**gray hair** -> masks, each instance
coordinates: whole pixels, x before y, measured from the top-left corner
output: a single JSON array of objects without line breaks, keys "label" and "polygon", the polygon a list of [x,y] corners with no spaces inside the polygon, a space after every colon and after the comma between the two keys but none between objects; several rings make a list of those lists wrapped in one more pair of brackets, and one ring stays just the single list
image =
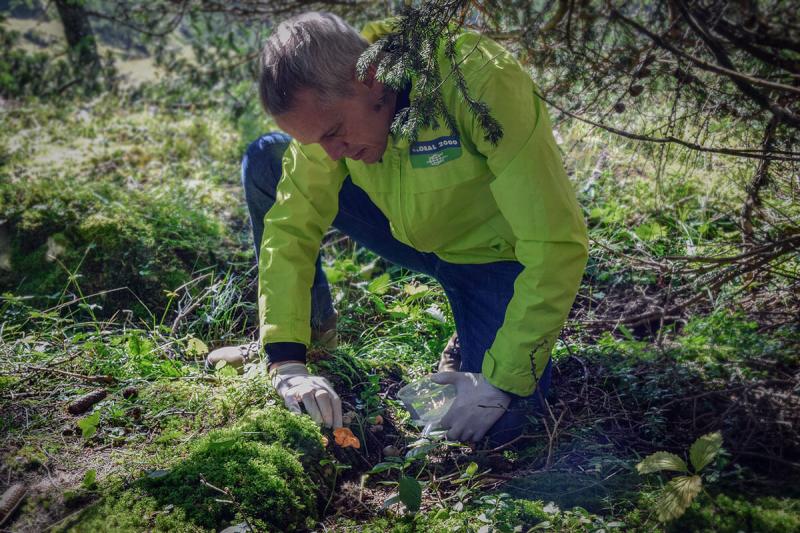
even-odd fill
[{"label": "gray hair", "polygon": [[316,90],[322,101],[328,101],[351,94],[350,82],[354,79],[356,62],[369,43],[351,26],[334,14],[322,12],[310,12],[290,18],[278,25],[266,42],[261,53],[259,84],[259,94],[262,105],[269,115],[276,116],[291,110],[297,91],[304,88]]}]

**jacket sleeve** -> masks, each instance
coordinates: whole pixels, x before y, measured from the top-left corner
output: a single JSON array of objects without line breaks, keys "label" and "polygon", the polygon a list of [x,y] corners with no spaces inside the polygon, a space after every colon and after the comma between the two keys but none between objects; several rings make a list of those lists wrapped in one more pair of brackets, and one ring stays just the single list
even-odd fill
[{"label": "jacket sleeve", "polygon": [[311,289],[315,273],[315,263],[323,236],[338,212],[338,194],[346,174],[345,164],[332,161],[319,145],[302,145],[292,140],[283,157],[282,174],[277,186],[275,203],[265,215],[259,263],[259,279],[258,294],[261,346],[288,346],[282,343],[296,343],[307,347],[310,342]]},{"label": "jacket sleeve", "polygon": [[534,94],[535,87],[530,76],[508,52],[484,37],[478,45],[469,42],[463,47],[476,55],[464,62],[464,75],[471,93],[489,106],[491,115],[502,125],[504,136],[495,146],[485,139],[484,131],[473,114],[461,105],[456,117],[462,132],[484,157],[494,177],[490,188],[501,213],[511,227],[515,239],[514,248],[517,259],[524,267],[515,282],[513,296],[507,308],[503,323],[483,360],[482,371],[488,381],[499,388],[521,396],[531,395],[549,359],[552,348],[567,317],[578,290],[588,255],[588,240],[582,213],[564,169],[547,111],[541,99]]}]

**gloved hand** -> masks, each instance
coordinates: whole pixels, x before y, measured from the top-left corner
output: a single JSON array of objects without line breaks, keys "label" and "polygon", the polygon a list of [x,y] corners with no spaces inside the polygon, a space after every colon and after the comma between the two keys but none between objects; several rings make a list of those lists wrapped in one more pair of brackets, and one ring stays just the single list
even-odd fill
[{"label": "gloved hand", "polygon": [[487,382],[481,373],[459,372],[440,372],[432,375],[431,380],[439,384],[453,384],[456,389],[456,397],[448,411],[441,420],[441,424],[444,429],[448,429],[447,438],[451,440],[466,441],[480,441],[492,426],[505,412],[511,401],[510,395]]},{"label": "gloved hand", "polygon": [[300,401],[314,421],[327,427],[334,428],[342,427],[342,416],[341,399],[327,380],[320,376],[309,375],[306,365],[300,362],[281,364],[270,371],[272,383],[279,395],[283,398],[287,408],[291,411],[300,414],[301,412]]}]

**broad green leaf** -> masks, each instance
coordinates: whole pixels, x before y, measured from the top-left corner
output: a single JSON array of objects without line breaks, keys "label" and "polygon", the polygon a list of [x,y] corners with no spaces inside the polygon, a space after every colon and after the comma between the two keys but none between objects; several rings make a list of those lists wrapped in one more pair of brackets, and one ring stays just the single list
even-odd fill
[{"label": "broad green leaf", "polygon": [[323,270],[329,283],[334,284],[339,282],[345,279],[344,273],[340,270],[336,268],[330,267],[326,265],[323,265]]},{"label": "broad green leaf", "polygon": [[149,340],[142,337],[136,332],[132,332],[128,339],[127,345],[129,353],[134,356],[144,356],[150,354],[154,348],[154,344]]},{"label": "broad green leaf", "polygon": [[589,217],[594,220],[600,220],[604,218],[606,212],[604,208],[599,207],[595,207],[591,209],[589,213]]},{"label": "broad green leaf", "polygon": [[410,511],[415,512],[419,510],[421,503],[421,499],[422,491],[420,483],[415,479],[409,476],[405,476],[399,480],[399,495],[400,499],[407,507]]},{"label": "broad green leaf", "polygon": [[79,420],[77,423],[82,432],[82,437],[86,440],[90,439],[96,432],[100,419],[100,412],[98,411],[89,416]]},{"label": "broad green leaf", "polygon": [[656,502],[656,512],[660,521],[665,522],[678,518],[682,515],[702,488],[702,482],[700,476],[695,475],[693,476],[678,476],[669,481],[662,491]]},{"label": "broad green leaf", "polygon": [[471,477],[475,475],[478,470],[478,466],[476,462],[471,462],[467,467],[465,471],[465,475],[469,477]]},{"label": "broad green leaf", "polygon": [[405,318],[409,313],[409,307],[405,305],[396,304],[391,308],[387,309],[387,312],[394,318]]},{"label": "broad green leaf", "polygon": [[404,458],[409,461],[426,456],[429,452],[439,446],[439,442],[431,442],[412,447],[408,450]]},{"label": "broad green leaf", "polygon": [[423,284],[415,285],[409,284],[404,285],[404,293],[410,297],[406,301],[411,301],[415,299],[419,298],[425,295],[430,291],[430,286]]},{"label": "broad green leaf", "polygon": [[651,241],[666,237],[666,230],[662,225],[654,221],[639,226],[634,230],[637,236],[644,241]]},{"label": "broad green leaf", "polygon": [[166,360],[161,362],[159,366],[162,375],[172,377],[177,377],[182,375],[182,370],[175,361],[171,360]]},{"label": "broad green leaf", "polygon": [[386,311],[386,307],[384,303],[381,298],[377,295],[373,294],[368,294],[369,297],[372,302],[377,310],[382,313]]},{"label": "broad green leaf", "polygon": [[209,350],[208,346],[202,341],[194,337],[190,337],[186,342],[186,353],[191,356],[198,357],[203,357],[208,354]]},{"label": "broad green leaf", "polygon": [[382,462],[375,465],[372,469],[367,472],[367,474],[375,474],[379,473],[393,469],[399,469],[403,466],[397,462]]},{"label": "broad green leaf", "polygon": [[237,369],[223,360],[215,362],[215,375],[219,377],[237,377],[238,373]]},{"label": "broad green leaf", "polygon": [[382,274],[382,275],[375,278],[368,283],[367,289],[370,293],[378,295],[382,295],[386,293],[391,283],[390,275],[387,273]]},{"label": "broad green leaf", "polygon": [[664,470],[669,470],[683,472],[688,472],[687,466],[681,458],[674,454],[663,451],[659,451],[650,455],[636,465],[637,471],[641,474],[647,474]]},{"label": "broad green leaf", "polygon": [[400,501],[400,495],[395,493],[391,495],[384,501],[382,508],[386,509],[399,502]]},{"label": "broad green leaf", "polygon": [[697,439],[692,445],[689,452],[690,460],[695,472],[699,472],[713,460],[721,449],[723,440],[721,434],[718,430],[717,432],[706,434]]},{"label": "broad green leaf", "polygon": [[90,469],[86,471],[86,472],[82,481],[82,487],[90,491],[95,486],[96,482],[96,469]]}]

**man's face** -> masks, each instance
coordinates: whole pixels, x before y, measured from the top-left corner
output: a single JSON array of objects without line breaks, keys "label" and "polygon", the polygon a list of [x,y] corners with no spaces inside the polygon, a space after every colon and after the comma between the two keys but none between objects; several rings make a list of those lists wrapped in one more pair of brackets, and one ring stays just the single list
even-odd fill
[{"label": "man's face", "polygon": [[280,128],[303,144],[319,143],[332,160],[337,160],[344,157],[370,164],[380,160],[387,146],[390,125],[394,114],[396,95],[390,91],[384,96],[384,86],[369,75],[366,81],[352,80],[352,94],[325,104],[321,103],[315,91],[308,89],[301,90],[296,97],[294,108],[290,111],[274,118]]}]

